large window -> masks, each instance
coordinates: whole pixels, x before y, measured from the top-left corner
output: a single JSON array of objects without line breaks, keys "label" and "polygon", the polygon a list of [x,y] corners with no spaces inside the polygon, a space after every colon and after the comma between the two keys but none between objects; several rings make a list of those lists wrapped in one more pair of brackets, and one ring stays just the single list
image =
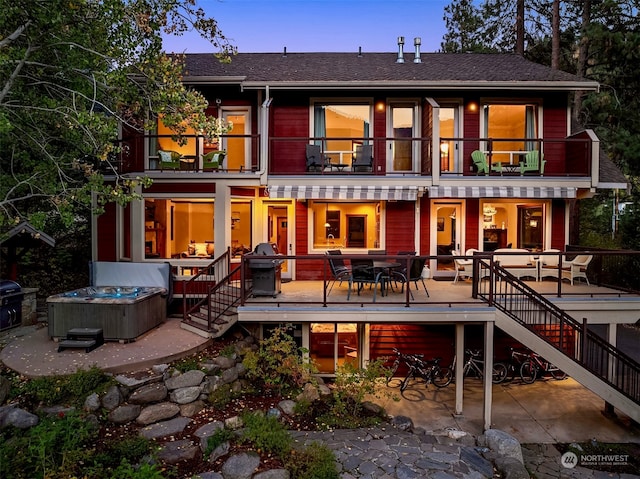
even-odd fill
[{"label": "large window", "polygon": [[360,249],[377,249],[382,247],[380,231],[382,202],[337,202],[328,200],[326,201],[314,201],[310,203],[311,215],[311,233],[313,241],[313,249],[343,249],[347,248]]},{"label": "large window", "polygon": [[[145,203],[145,232],[144,236],[145,256],[149,258],[213,258],[223,253],[227,248],[216,249],[214,242],[215,217],[214,212],[214,201],[210,199],[172,199],[146,198]],[[237,255],[252,251],[252,203],[248,201],[231,201],[231,226],[232,254]]]},{"label": "large window", "polygon": [[356,324],[350,323],[343,324],[325,323],[311,323],[310,327],[309,346],[309,353],[311,359],[317,367],[319,373],[330,374],[335,373],[336,367],[340,366],[346,362],[350,362],[357,366],[359,353],[358,328]]},{"label": "large window", "polygon": [[370,125],[371,107],[369,103],[351,104],[332,103],[315,103],[313,110],[313,116],[312,121],[315,144],[321,145],[325,155],[329,157],[332,163],[350,165],[356,146],[365,142],[370,135]]},{"label": "large window", "polygon": [[491,144],[487,144],[484,149],[491,152],[493,162],[500,162],[517,163],[523,153],[530,150],[539,149],[539,144],[534,140],[539,138],[539,114],[537,105],[533,104],[484,104],[484,137],[492,140]]}]

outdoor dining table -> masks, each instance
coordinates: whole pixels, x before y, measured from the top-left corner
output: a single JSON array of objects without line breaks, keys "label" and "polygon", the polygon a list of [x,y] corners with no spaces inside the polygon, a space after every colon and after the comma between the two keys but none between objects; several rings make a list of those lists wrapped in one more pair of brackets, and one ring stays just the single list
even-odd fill
[{"label": "outdoor dining table", "polygon": [[[373,266],[374,270],[383,272],[382,277],[382,295],[384,296],[386,289],[386,283],[389,282],[390,284],[391,273],[393,269],[398,268],[402,266],[400,262],[385,261],[379,260],[381,261],[373,260]],[[391,290],[393,290],[393,286],[390,286]]]}]

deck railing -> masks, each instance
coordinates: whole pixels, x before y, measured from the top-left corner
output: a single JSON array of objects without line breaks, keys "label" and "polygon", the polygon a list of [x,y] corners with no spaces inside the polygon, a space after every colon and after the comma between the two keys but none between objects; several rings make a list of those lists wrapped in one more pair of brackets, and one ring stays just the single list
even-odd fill
[{"label": "deck railing", "polygon": [[[226,252],[221,255],[208,265],[199,269],[198,273],[191,277],[178,282],[174,286],[175,293],[182,295],[182,306],[183,320],[187,320],[191,314],[198,310],[204,305],[211,304],[211,298],[215,291],[224,281],[230,273],[231,259],[230,247]],[[211,308],[206,308],[208,312],[209,325],[211,325]]]},{"label": "deck railing", "polygon": [[476,256],[474,260],[474,278],[483,278],[474,282],[474,297],[481,298],[491,306],[496,307],[512,319],[536,334],[571,359],[596,375],[627,397],[640,404],[640,364],[631,357],[615,348],[588,328],[586,319],[580,322],[575,319],[539,294],[533,289],[517,279],[489,256]]}]

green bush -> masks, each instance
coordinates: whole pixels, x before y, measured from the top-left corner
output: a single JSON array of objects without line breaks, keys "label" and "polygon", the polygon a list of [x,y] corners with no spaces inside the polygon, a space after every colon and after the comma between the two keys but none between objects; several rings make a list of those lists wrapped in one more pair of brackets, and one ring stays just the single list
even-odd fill
[{"label": "green bush", "polygon": [[251,443],[256,449],[275,454],[283,458],[290,452],[292,445],[292,439],[290,435],[283,425],[276,417],[266,415],[259,413],[252,412],[243,414],[242,418],[245,426],[242,433],[243,440]]},{"label": "green bush", "polygon": [[233,431],[225,428],[222,428],[215,431],[213,435],[208,438],[207,442],[207,446],[203,456],[207,457],[218,447],[226,442],[230,441],[234,435]]},{"label": "green bush", "polygon": [[30,403],[48,406],[56,404],[65,404],[81,406],[88,395],[94,392],[101,392],[106,390],[108,386],[114,384],[113,379],[95,366],[87,370],[80,369],[71,375],[44,376],[19,384],[15,384],[19,394],[23,394]]},{"label": "green bush", "polygon": [[269,337],[261,341],[259,351],[251,351],[246,354],[243,361],[249,378],[262,383],[266,389],[282,394],[300,389],[306,383],[312,381],[313,375],[316,371],[312,364],[305,361],[303,356],[307,351],[303,348],[298,348],[292,336],[288,335],[284,327],[279,327],[274,329]]},{"label": "green bush", "polygon": [[326,445],[313,442],[303,450],[293,450],[285,461],[285,468],[289,470],[291,475],[291,479],[338,479],[339,475],[335,463],[335,458],[333,453]]}]

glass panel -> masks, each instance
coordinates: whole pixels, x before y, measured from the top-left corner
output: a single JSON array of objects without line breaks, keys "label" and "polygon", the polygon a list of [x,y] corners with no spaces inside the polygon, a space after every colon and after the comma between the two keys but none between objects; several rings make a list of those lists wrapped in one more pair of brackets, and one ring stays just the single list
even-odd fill
[{"label": "glass panel", "polygon": [[522,153],[531,149],[534,143],[524,141],[525,138],[538,138],[537,123],[538,111],[536,105],[523,105],[492,104],[485,106],[485,137],[499,140],[492,143],[492,162],[517,163]]},{"label": "glass panel", "polygon": [[171,151],[175,151],[179,153],[184,157],[195,158],[196,152],[196,132],[191,128],[187,128],[183,134],[186,144],[180,144],[172,139],[173,131],[171,130],[163,124],[161,119],[159,119],[157,129],[157,141],[154,145],[154,138],[151,139],[150,152],[152,156],[157,155],[157,150]]},{"label": "glass panel", "polygon": [[252,202],[231,202],[232,210],[231,214],[232,228],[231,236],[232,240],[232,255],[236,256],[253,251],[252,250]]},{"label": "glass panel", "polygon": [[325,155],[329,157],[331,163],[347,165],[351,165],[352,157],[356,144],[362,144],[364,138],[368,138],[370,133],[370,106],[366,104],[332,104],[317,104],[314,108],[313,121],[315,138],[326,138],[323,145],[322,140],[317,139],[314,144],[321,144]]},{"label": "glass panel", "polygon": [[353,323],[328,324],[326,323],[312,323],[310,326],[309,350],[311,358],[317,366],[320,373],[329,374],[335,373],[335,368],[345,362],[350,362],[358,364],[359,345],[357,324]]},{"label": "glass panel", "polygon": [[[440,107],[439,112],[440,138],[455,138],[456,136],[455,114],[456,110],[455,108],[450,108]],[[441,140],[440,147],[440,168],[442,172],[452,172],[456,171],[455,164],[455,145],[453,139],[445,142]]]},{"label": "glass panel", "polygon": [[393,156],[392,167],[393,171],[410,171],[413,169],[412,140],[402,140],[402,138],[409,138],[413,137],[413,128],[414,124],[413,117],[413,107],[392,107],[392,134],[394,139],[392,148]]},{"label": "glass panel", "polygon": [[[227,167],[230,171],[241,171],[248,167],[248,152],[250,151],[248,145],[248,138],[240,136],[236,137],[223,137],[223,148],[226,152],[225,160]],[[246,135],[248,125],[247,114],[242,112],[224,112],[222,117],[228,122],[230,122],[234,125],[227,135]]]},{"label": "glass panel", "polygon": [[325,202],[315,201],[310,204],[312,212],[312,236],[314,249],[343,249],[347,248],[370,249],[376,249],[381,247],[380,232],[380,216],[381,202],[360,203],[356,202]]},{"label": "glass panel", "polygon": [[544,228],[544,221],[543,208],[540,206],[518,206],[518,247],[540,252],[543,248]]},{"label": "glass panel", "polygon": [[[268,242],[272,243],[277,245],[279,253],[284,254],[288,254],[288,226],[287,205],[268,205]],[[289,261],[285,261],[282,265],[281,271],[285,274],[288,270]]]}]

